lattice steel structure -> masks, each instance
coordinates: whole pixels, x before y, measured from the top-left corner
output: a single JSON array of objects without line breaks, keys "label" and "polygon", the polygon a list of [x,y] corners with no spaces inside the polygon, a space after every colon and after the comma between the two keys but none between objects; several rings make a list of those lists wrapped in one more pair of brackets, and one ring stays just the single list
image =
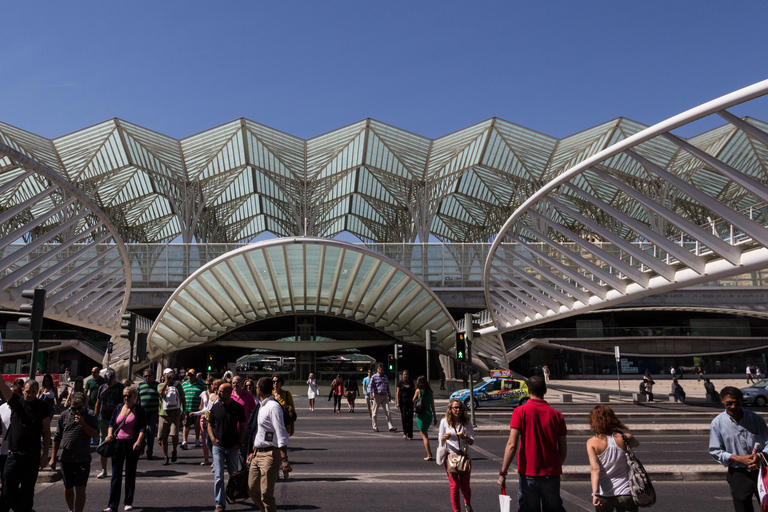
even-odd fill
[{"label": "lattice steel structure", "polygon": [[516,207],[559,173],[609,145],[645,127],[622,117],[561,140],[494,118],[433,140],[369,119],[305,141],[243,118],[204,132],[178,140],[116,118],[50,141],[0,122],[0,133],[14,148],[44,148],[56,165],[51,167],[84,190],[112,218],[124,241],[147,243],[173,240],[223,243],[248,241],[267,230],[277,236],[304,236],[331,237],[346,231],[372,243],[429,241],[431,235],[444,242],[490,242]]},{"label": "lattice steel structure", "polygon": [[[494,326],[486,332],[502,332],[616,304],[640,297],[768,267],[768,124],[758,120],[733,116],[727,109],[768,93],[768,80],[699,106],[640,132],[584,159],[558,176],[523,203],[505,223],[491,249],[484,270],[487,301]],[[677,128],[715,113],[728,122],[723,126],[687,140],[672,133]]]},{"label": "lattice steel structure", "polygon": [[23,148],[0,133],[0,306],[16,310],[27,300],[21,299],[21,291],[41,286],[47,289],[46,317],[115,335],[119,332],[120,316],[126,307],[131,281],[128,253],[110,219],[87,196],[85,191],[70,184],[62,176],[60,163],[49,144],[38,145],[38,139],[21,137]]}]

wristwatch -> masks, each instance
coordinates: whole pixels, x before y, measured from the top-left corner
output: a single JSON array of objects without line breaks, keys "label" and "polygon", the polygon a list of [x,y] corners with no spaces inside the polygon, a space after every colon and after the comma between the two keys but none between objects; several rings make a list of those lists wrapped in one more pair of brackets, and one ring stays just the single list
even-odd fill
[{"label": "wristwatch", "polygon": [[286,456],[287,457],[282,457],[282,462],[288,462],[288,457]]}]

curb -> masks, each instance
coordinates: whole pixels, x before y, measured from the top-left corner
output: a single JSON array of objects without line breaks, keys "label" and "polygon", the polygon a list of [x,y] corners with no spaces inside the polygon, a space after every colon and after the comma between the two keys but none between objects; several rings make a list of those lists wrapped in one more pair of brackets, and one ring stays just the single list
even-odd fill
[{"label": "curb", "polygon": [[63,479],[61,472],[58,470],[53,470],[47,469],[45,470],[41,470],[38,474],[37,483],[53,483]]}]

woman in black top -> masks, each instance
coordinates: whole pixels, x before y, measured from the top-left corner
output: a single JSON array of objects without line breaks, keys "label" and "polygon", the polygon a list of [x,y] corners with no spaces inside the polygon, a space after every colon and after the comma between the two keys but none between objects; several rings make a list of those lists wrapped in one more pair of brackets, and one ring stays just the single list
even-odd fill
[{"label": "woman in black top", "polygon": [[413,440],[413,398],[416,390],[414,382],[410,378],[409,370],[402,371],[402,380],[398,381],[396,388],[396,406],[400,409],[401,413],[403,432],[404,439]]},{"label": "woman in black top", "polygon": [[356,378],[352,374],[348,379],[345,384],[345,393],[348,403],[348,412],[352,413],[354,412],[355,400],[359,393],[358,384]]}]

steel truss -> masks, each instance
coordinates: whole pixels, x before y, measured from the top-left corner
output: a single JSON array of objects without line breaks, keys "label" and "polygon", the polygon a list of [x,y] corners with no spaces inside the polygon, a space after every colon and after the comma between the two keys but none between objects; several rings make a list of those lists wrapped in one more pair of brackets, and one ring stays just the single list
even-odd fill
[{"label": "steel truss", "polygon": [[[752,119],[735,117],[727,109],[768,94],[767,80],[701,105],[629,137],[578,163],[544,186],[521,205],[504,224],[489,253],[484,270],[485,291],[493,325],[482,332],[500,333],[610,306],[637,298],[752,271],[768,266],[768,124]],[[710,115],[719,115],[728,124],[688,140],[675,135],[673,130]]]},{"label": "steel truss", "polygon": [[45,317],[114,335],[119,333],[120,316],[127,304],[131,281],[128,253],[115,227],[105,213],[100,210],[84,192],[65,180],[60,173],[0,141],[0,262],[0,306],[16,310],[25,300],[20,297],[24,289],[43,287],[47,290]]}]

